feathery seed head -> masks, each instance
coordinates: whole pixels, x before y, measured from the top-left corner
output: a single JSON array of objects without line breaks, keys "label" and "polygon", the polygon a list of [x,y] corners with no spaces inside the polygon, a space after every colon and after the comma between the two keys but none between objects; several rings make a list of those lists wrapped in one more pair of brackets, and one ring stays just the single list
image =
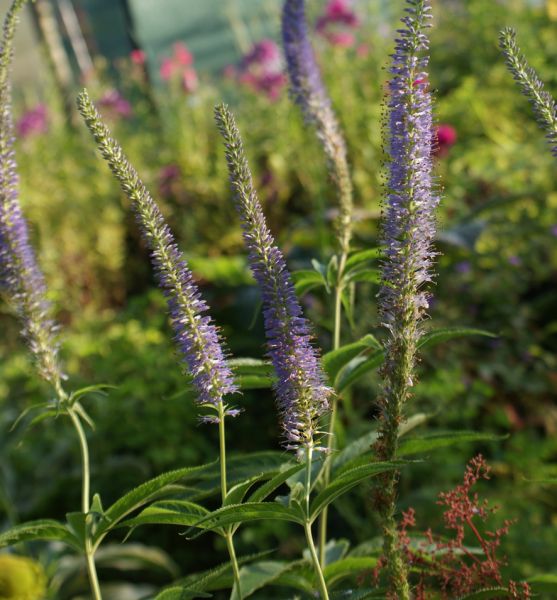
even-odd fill
[{"label": "feathery seed head", "polygon": [[14,306],[23,323],[22,333],[34,355],[40,375],[55,387],[62,397],[61,381],[64,377],[59,364],[58,357],[57,327],[51,317],[51,307],[46,298],[46,284],[30,242],[27,222],[23,215],[19,201],[19,186],[15,156],[11,94],[10,72],[13,55],[13,43],[19,12],[26,0],[15,0],[9,9],[4,22],[2,45],[0,51],[0,287]]},{"label": "feathery seed head", "polygon": [[[228,416],[236,416],[239,410],[229,408],[223,401],[224,396],[236,392],[237,388],[223,348],[217,328],[207,314],[208,308],[193,280],[189,267],[159,209],[135,170],[127,159],[118,143],[113,138],[87,94],[84,90],[78,97],[78,108],[97,144],[100,151],[123,190],[130,199],[145,241],[151,252],[152,263],[160,285],[166,297],[177,345],[187,365],[198,393],[199,405],[215,409],[219,412],[223,409]],[[211,416],[201,417],[204,422],[219,422],[219,417]]]},{"label": "feathery seed head", "polygon": [[265,218],[255,190],[239,131],[232,115],[226,106],[222,105],[215,108],[216,122],[224,140],[231,185],[236,207],[242,222],[244,240],[249,253],[250,266],[261,291],[263,302],[263,312],[267,341],[268,353],[277,375],[275,390],[278,402],[287,449],[301,450],[305,448],[322,449],[318,444],[320,418],[327,412],[332,391],[325,383],[325,379],[316,349],[312,346],[309,323],[303,316],[285,260],[266,224]]},{"label": "feathery seed head", "polygon": [[522,92],[528,99],[532,105],[535,117],[541,128],[546,131],[546,137],[551,148],[553,156],[557,157],[557,104],[550,93],[546,91],[543,83],[535,70],[528,63],[516,41],[516,32],[511,28],[507,28],[500,32],[499,43],[500,47],[506,59],[506,64],[514,79],[518,84]]}]

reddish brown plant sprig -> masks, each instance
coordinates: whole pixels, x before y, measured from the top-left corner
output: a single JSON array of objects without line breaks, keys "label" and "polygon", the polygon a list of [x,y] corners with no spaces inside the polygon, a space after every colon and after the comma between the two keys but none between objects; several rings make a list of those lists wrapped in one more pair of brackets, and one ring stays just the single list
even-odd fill
[{"label": "reddish brown plant sprig", "polygon": [[[409,532],[416,525],[415,510],[411,508],[402,514],[398,530],[398,542],[400,551],[408,567],[419,573],[414,589],[414,600],[427,600],[430,589],[441,589],[443,599],[460,597],[488,587],[506,588],[509,599],[526,600],[531,599],[531,590],[527,583],[510,581],[505,584],[500,568],[506,564],[506,559],[496,555],[503,538],[508,532],[513,521],[505,520],[502,527],[491,531],[483,524],[497,511],[497,507],[490,507],[487,500],[482,500],[473,488],[481,479],[490,479],[490,468],[481,454],[471,460],[466,467],[462,484],[447,492],[440,493],[437,504],[445,507],[443,515],[445,529],[454,534],[449,539],[434,535],[430,528],[425,533],[426,540],[413,545]],[[385,565],[385,558],[381,556],[373,574],[376,584]],[[479,546],[481,552],[472,551],[471,546]]]}]

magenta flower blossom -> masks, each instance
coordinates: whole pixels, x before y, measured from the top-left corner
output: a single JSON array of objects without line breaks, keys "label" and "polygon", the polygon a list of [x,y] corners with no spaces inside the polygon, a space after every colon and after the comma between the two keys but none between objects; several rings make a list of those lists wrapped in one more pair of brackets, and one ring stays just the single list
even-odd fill
[{"label": "magenta flower blossom", "polygon": [[264,39],[254,45],[251,49],[243,58],[238,68],[231,64],[225,68],[225,76],[234,79],[256,92],[264,95],[273,101],[278,99],[286,83],[286,77],[283,72],[280,50],[274,41],[269,39]]},{"label": "magenta flower blossom", "polygon": [[172,56],[163,58],[159,69],[160,78],[166,81],[171,81],[176,80],[180,82],[185,93],[192,93],[197,90],[199,83],[197,73],[193,65],[194,61],[193,56],[184,43],[178,42],[173,45],[173,52]]},{"label": "magenta flower blossom", "polygon": [[433,154],[438,157],[445,156],[449,150],[457,141],[457,133],[454,127],[448,124],[441,124],[435,128],[433,146]]},{"label": "magenta flower blossom", "polygon": [[103,107],[108,115],[113,118],[122,118],[126,119],[132,117],[132,112],[131,103],[123,97],[119,91],[115,89],[112,89],[105,92],[99,101],[99,105]]},{"label": "magenta flower blossom", "polygon": [[39,103],[33,108],[25,112],[16,123],[16,131],[18,136],[22,138],[43,134],[48,131],[48,114],[46,104]]},{"label": "magenta flower blossom", "polygon": [[144,51],[140,49],[134,49],[130,54],[130,58],[132,62],[133,63],[137,65],[142,66],[145,64],[146,60],[146,55]]},{"label": "magenta flower blossom", "polygon": [[353,30],[359,26],[360,22],[358,17],[352,8],[350,0],[330,0],[327,5],[323,14],[317,19],[316,26],[316,31],[325,38],[333,45],[343,47],[352,47],[355,43],[356,39]]}]

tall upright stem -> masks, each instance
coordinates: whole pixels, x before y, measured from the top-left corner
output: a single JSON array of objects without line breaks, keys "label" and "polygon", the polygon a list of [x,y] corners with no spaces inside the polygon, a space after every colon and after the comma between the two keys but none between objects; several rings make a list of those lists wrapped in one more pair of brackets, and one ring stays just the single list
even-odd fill
[{"label": "tall upright stem", "polygon": [[314,566],[315,572],[317,576],[319,590],[322,600],[329,600],[328,590],[326,584],[320,562],[314,542],[311,529],[310,512],[311,475],[312,469],[312,447],[307,447],[306,452],[306,469],[305,488],[306,520],[304,524],[304,528],[307,542]]},{"label": "tall upright stem", "polygon": [[[90,466],[88,445],[86,436],[79,417],[71,406],[66,409],[68,414],[77,433],[80,445],[82,464],[82,511],[86,518],[86,523],[89,518],[88,514],[90,507]],[[87,569],[90,585],[94,600],[102,600],[102,596],[94,559],[94,551],[89,533],[88,527],[86,527],[85,554]]]},{"label": "tall upright stem", "polygon": [[[334,320],[333,343],[333,350],[339,349],[341,340],[342,312],[342,294],[344,290],[344,284],[343,280],[345,267],[348,254],[348,246],[341,253],[339,262],[337,283],[335,289]],[[328,429],[327,456],[323,469],[323,483],[326,487],[330,483],[332,455],[334,448],[336,419],[338,411],[338,397],[335,393],[333,397]],[[325,551],[327,540],[328,506],[324,508],[320,517],[319,526],[319,557],[321,566],[325,567]]]},{"label": "tall upright stem", "polygon": [[[227,495],[226,451],[225,426],[225,410],[222,401],[219,405],[219,437],[220,459],[221,491],[221,497],[223,506]],[[238,594],[239,600],[243,599],[241,589],[241,585],[239,567],[233,542],[233,535],[232,526],[226,529],[225,536],[227,547],[233,570],[234,579]]]}]

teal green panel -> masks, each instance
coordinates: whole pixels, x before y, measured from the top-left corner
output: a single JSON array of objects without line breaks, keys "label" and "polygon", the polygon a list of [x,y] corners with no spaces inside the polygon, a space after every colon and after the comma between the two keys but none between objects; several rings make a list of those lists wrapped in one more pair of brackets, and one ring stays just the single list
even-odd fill
[{"label": "teal green panel", "polygon": [[151,70],[156,77],[162,57],[172,52],[172,44],[179,40],[184,41],[194,56],[196,67],[206,71],[218,72],[225,66],[238,60],[241,53],[240,47],[248,48],[251,42],[266,37],[278,38],[280,27],[280,14],[281,0],[129,0],[129,8],[133,24],[136,41],[147,53]]}]

